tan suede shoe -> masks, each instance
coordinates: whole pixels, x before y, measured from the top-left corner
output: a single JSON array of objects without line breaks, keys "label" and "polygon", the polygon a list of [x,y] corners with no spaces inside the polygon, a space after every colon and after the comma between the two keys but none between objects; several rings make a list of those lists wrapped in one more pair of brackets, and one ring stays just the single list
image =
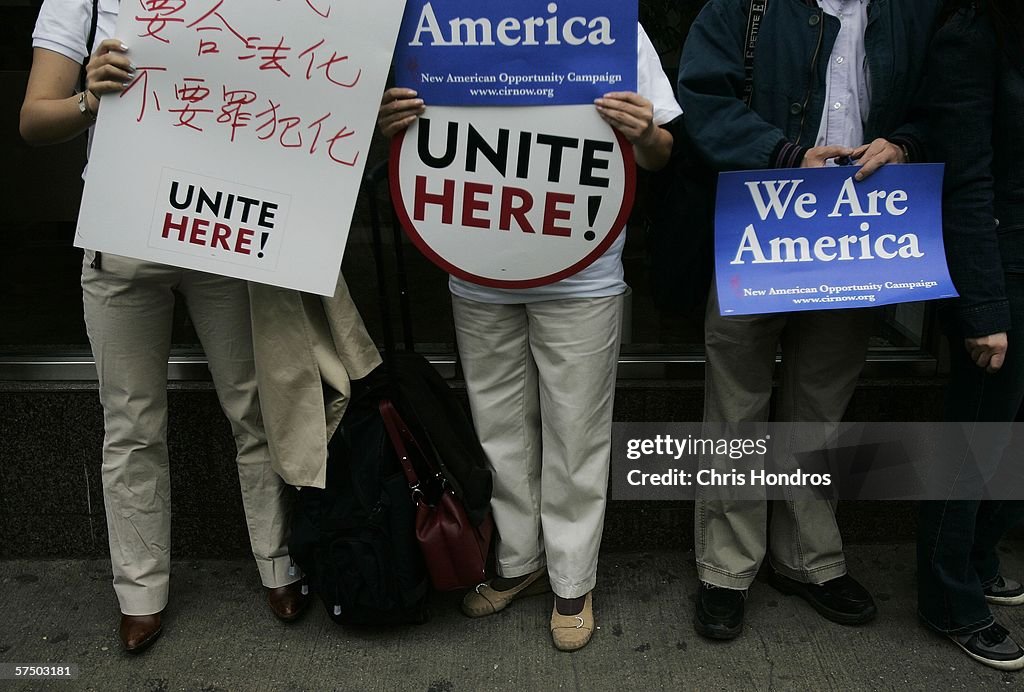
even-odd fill
[{"label": "tan suede shoe", "polygon": [[519,586],[502,591],[497,591],[490,586],[490,582],[480,584],[466,594],[462,602],[461,608],[464,614],[470,617],[482,617],[496,613],[504,609],[514,600],[518,598],[545,593],[551,589],[546,566],[529,575]]},{"label": "tan suede shoe", "polygon": [[559,614],[556,607],[553,607],[550,627],[552,639],[556,648],[562,651],[573,651],[583,648],[590,640],[594,630],[594,618],[592,604],[592,591],[586,595],[583,610],[577,615],[568,616]]}]

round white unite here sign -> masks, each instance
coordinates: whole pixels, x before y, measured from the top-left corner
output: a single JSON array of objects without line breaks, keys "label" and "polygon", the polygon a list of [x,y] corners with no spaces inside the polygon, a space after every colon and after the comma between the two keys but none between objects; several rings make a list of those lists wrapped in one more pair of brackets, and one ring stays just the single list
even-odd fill
[{"label": "round white unite here sign", "polygon": [[437,265],[454,276],[482,285],[499,288],[527,288],[552,283],[578,273],[603,254],[626,225],[635,193],[635,162],[629,142],[600,118],[592,105],[531,107],[429,107],[415,123],[392,140],[389,186],[400,223],[418,249]]}]

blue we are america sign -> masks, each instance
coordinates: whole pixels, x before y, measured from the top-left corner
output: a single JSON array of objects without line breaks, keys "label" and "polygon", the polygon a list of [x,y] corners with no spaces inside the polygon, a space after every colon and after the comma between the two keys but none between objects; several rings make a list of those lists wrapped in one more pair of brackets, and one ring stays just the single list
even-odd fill
[{"label": "blue we are america sign", "polygon": [[612,0],[522,0],[514,3],[496,0],[408,0],[395,53],[396,85],[415,89],[428,105],[487,105],[492,106],[565,105],[591,103],[595,98],[612,91],[637,91],[637,3]]},{"label": "blue we are america sign", "polygon": [[863,181],[854,181],[855,166],[721,173],[718,184],[715,239],[716,279],[721,315],[738,315],[862,307],[953,297],[957,295],[949,276],[942,239],[942,164],[887,165]]}]

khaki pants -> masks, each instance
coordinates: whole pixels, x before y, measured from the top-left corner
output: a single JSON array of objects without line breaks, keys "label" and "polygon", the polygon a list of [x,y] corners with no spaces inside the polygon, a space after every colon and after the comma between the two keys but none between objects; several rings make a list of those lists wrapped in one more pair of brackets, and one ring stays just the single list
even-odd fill
[{"label": "khaki pants", "polygon": [[167,417],[167,371],[175,290],[183,297],[206,354],[220,403],[230,422],[238,451],[236,459],[251,544],[264,586],[277,587],[299,579],[290,573],[287,549],[288,488],[272,470],[260,413],[254,374],[248,296],[245,282],[103,253],[101,270],[90,267],[94,252],[86,252],[82,280],[86,324],[98,372],[105,427],[102,477],[115,591],[123,614],[144,615],[161,611],[167,603],[170,560],[170,487],[166,439]]},{"label": "khaki pants", "polygon": [[[864,310],[834,310],[746,316],[720,317],[716,292],[713,287],[706,316],[705,331],[707,361],[704,418],[710,429],[717,423],[763,422],[768,420],[776,353],[781,343],[782,359],[776,421],[836,424],[842,418],[864,364],[872,313]],[[695,543],[698,574],[701,581],[724,588],[748,589],[768,549],[768,507],[766,501],[729,499],[727,490],[699,488],[695,508]],[[846,573],[845,558],[832,504],[822,500],[799,500],[800,489],[789,489],[787,500],[775,502],[771,518],[771,563],[777,571],[798,581],[819,584]],[[794,464],[787,455],[819,446],[831,426],[808,428],[821,439],[786,439],[773,446],[778,464]],[[801,436],[810,434],[801,425]]]},{"label": "khaki pants", "polygon": [[494,473],[492,509],[499,536],[497,547],[498,572],[505,577],[522,576],[547,565],[553,591],[562,598],[580,597],[594,588],[605,511],[610,458],[610,438],[623,297],[553,300],[526,304],[506,305],[481,303],[452,296],[459,347],[475,426]]}]

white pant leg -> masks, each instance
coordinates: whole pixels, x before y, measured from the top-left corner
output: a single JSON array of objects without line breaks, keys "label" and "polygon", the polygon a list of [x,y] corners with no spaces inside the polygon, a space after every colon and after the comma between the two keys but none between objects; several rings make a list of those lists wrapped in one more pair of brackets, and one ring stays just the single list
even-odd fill
[{"label": "white pant leg", "polygon": [[498,533],[497,548],[497,568],[500,575],[510,578],[529,574],[545,564],[541,527],[541,483],[540,430],[536,368],[529,347],[525,306],[482,303],[451,296],[458,343],[474,424],[494,476],[491,506]]},{"label": "white pant leg", "polygon": [[105,431],[102,470],[103,487],[114,588],[123,614],[144,615],[160,612],[167,603],[170,560],[170,485],[166,441],[167,412],[166,383],[174,301],[172,290],[181,270],[104,253],[101,271],[90,266],[94,253],[87,251],[82,273],[83,299],[86,325],[98,373]]},{"label": "white pant leg", "polygon": [[592,590],[596,584],[598,554],[603,530],[609,472],[612,418],[623,300],[621,296],[554,300],[528,304],[530,346],[538,371],[542,433],[541,521],[552,589],[561,598],[577,598]]},{"label": "white pant leg", "polygon": [[292,569],[287,547],[292,491],[272,468],[267,439],[260,410],[254,364],[248,289],[245,281],[184,269],[180,287],[207,358],[222,410],[230,421],[237,450],[237,464],[244,510],[252,549],[264,587],[279,587],[301,579],[296,569]]}]

